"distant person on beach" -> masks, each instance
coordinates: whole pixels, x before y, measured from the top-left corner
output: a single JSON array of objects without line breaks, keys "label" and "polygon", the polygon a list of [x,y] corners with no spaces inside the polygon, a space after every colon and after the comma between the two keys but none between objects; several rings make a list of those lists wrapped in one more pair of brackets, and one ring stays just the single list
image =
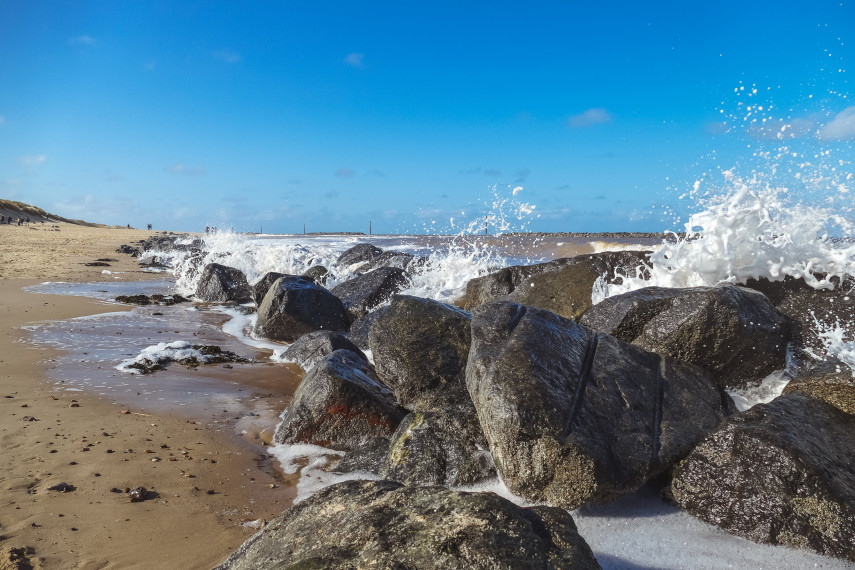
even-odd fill
[{"label": "distant person on beach", "polygon": [[152,229],[152,224],[149,223],[147,226],[147,228],[150,232]]}]

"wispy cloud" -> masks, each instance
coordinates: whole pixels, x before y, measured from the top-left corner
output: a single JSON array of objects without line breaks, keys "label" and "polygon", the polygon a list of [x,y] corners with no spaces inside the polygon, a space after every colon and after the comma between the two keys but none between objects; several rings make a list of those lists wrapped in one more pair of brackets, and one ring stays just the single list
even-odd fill
[{"label": "wispy cloud", "polygon": [[484,169],[483,174],[490,177],[498,177],[502,174],[501,170],[494,168]]},{"label": "wispy cloud", "polygon": [[354,170],[350,168],[346,167],[342,167],[335,171],[335,176],[341,178],[353,178],[356,174]]},{"label": "wispy cloud", "polygon": [[225,63],[230,64],[234,64],[238,63],[243,60],[240,54],[230,49],[223,49],[212,52],[213,57]]},{"label": "wispy cloud", "polygon": [[5,120],[5,118],[4,116],[0,116],[0,125],[4,124]]},{"label": "wispy cloud", "polygon": [[93,46],[97,44],[97,40],[92,37],[88,35],[81,35],[77,36],[71,37],[68,40],[69,45],[78,46]]},{"label": "wispy cloud", "polygon": [[838,114],[828,123],[821,128],[819,132],[820,138],[828,140],[838,140],[855,138],[855,106],[850,106]]},{"label": "wispy cloud", "polygon": [[514,183],[519,184],[523,183],[530,174],[532,172],[527,168],[523,168],[516,173]]},{"label": "wispy cloud", "polygon": [[568,126],[572,128],[581,128],[593,126],[599,124],[607,123],[612,121],[612,116],[605,108],[591,108],[580,114],[570,117],[567,122]]},{"label": "wispy cloud", "polygon": [[41,154],[39,155],[23,155],[18,157],[17,161],[18,165],[30,167],[38,166],[46,162],[47,158],[46,155]]},{"label": "wispy cloud", "polygon": [[163,169],[167,172],[180,175],[195,176],[200,176],[205,174],[205,170],[203,166],[199,165],[187,165],[183,163],[177,163]]},{"label": "wispy cloud", "polygon": [[355,52],[349,54],[344,58],[343,62],[351,66],[356,67],[362,67],[363,65],[364,54]]},{"label": "wispy cloud", "polygon": [[383,178],[387,177],[385,173],[377,169],[373,169],[368,172],[369,175],[378,177]]}]

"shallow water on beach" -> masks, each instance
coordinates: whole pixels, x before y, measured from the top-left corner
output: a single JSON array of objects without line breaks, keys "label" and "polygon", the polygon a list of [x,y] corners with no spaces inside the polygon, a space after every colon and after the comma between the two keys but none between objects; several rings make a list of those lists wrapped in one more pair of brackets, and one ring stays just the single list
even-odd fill
[{"label": "shallow water on beach", "polygon": [[[302,371],[294,364],[275,364],[270,361],[271,350],[250,346],[223,330],[231,316],[215,308],[188,303],[169,306],[147,305],[125,310],[126,305],[105,304],[105,313],[63,321],[54,321],[27,326],[29,341],[35,344],[60,349],[63,353],[48,364],[48,377],[60,390],[81,391],[106,397],[124,408],[143,413],[165,413],[212,425],[232,425],[237,432],[254,443],[270,443],[275,425],[302,377]],[[149,374],[134,374],[115,368],[124,361],[135,357],[148,346],[184,340],[192,344],[215,345],[249,359],[252,363],[205,364],[189,368],[172,361],[165,369]],[[172,281],[154,282],[64,283],[45,283],[29,288],[31,292],[86,296],[108,301],[119,295],[171,293]]]}]

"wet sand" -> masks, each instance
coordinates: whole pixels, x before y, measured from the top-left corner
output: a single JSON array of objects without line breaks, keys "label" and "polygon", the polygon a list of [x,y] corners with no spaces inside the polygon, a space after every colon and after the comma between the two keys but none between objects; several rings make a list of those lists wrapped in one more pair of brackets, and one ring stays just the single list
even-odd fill
[{"label": "wet sand", "polygon": [[[87,228],[62,224],[59,231],[48,231],[48,225],[28,228],[0,224],[0,443],[3,459],[0,469],[0,569],[23,550],[34,568],[209,568],[217,564],[256,530],[248,522],[272,518],[290,504],[294,488],[273,469],[256,435],[270,427],[234,418],[208,422],[135,408],[132,402],[119,402],[83,392],[66,392],[47,379],[46,371],[59,352],[23,342],[27,333],[19,328],[29,324],[126,309],[87,298],[27,293],[21,288],[44,281],[99,281],[118,277],[124,280],[163,278],[138,271],[136,260],[114,252],[118,246],[148,237],[152,232],[114,228]],[[264,387],[276,384],[276,367],[260,367],[249,384]],[[142,486],[151,491],[145,501],[131,502],[123,490]],[[117,259],[106,268],[83,265],[101,258]],[[65,492],[48,489],[63,482],[75,489]],[[236,427],[250,432],[247,438],[236,436]]]}]

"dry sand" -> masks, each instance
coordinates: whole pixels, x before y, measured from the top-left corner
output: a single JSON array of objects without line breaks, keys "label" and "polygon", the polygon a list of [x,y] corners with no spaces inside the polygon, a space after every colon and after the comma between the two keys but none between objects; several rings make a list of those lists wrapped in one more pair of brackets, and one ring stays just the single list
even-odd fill
[{"label": "dry sand", "polygon": [[[123,407],[99,396],[61,391],[46,378],[46,368],[57,353],[25,343],[25,324],[120,310],[124,307],[79,297],[26,293],[21,288],[44,281],[102,281],[102,268],[82,265],[100,258],[117,259],[108,270],[120,272],[123,279],[148,279],[154,276],[138,271],[135,259],[114,252],[118,246],[148,237],[152,232],[119,228],[91,228],[62,224],[59,231],[49,231],[49,224],[26,227],[0,225],[0,429],[0,568],[91,568],[210,568],[223,560],[255,530],[245,522],[274,517],[291,503],[294,488],[262,467],[263,448],[237,436],[232,430],[165,415],[152,415]],[[132,503],[124,492],[110,491],[143,486],[152,492],[146,501]],[[62,483],[75,487],[71,492],[50,491],[49,487]]]}]

